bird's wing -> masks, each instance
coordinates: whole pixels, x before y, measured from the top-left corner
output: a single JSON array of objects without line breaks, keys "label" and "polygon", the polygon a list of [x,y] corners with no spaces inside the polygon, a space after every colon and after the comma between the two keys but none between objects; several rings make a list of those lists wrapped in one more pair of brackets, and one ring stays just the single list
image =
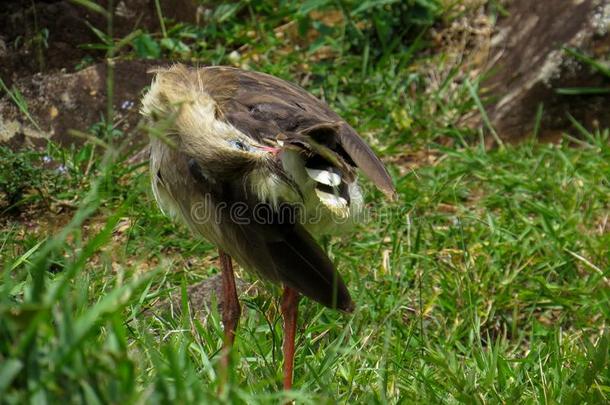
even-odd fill
[{"label": "bird's wing", "polygon": [[341,165],[357,166],[385,194],[394,197],[395,190],[391,179],[383,164],[369,147],[358,135],[355,130],[325,104],[301,88],[271,75],[225,67],[210,67],[199,70],[206,79],[206,89],[219,104],[220,112],[227,121],[244,133],[260,142],[274,142],[278,140],[306,147],[313,154],[320,155],[341,169]]},{"label": "bird's wing", "polygon": [[[346,286],[343,280],[326,254],[307,231],[299,223],[273,222],[265,224],[254,223],[246,225],[236,225],[240,228],[238,233],[241,237],[249,256],[248,262],[257,262],[256,271],[264,276],[271,272],[281,283],[294,289],[306,296],[328,307],[351,312],[354,306]],[[252,244],[253,240],[261,248],[254,250]],[[276,208],[268,207],[270,213]]]},{"label": "bird's wing", "polygon": [[[304,295],[326,306],[350,312],[354,307],[346,286],[329,258],[312,237],[297,221],[297,213],[293,207],[286,204],[278,207],[262,203],[237,181],[218,181],[211,184],[202,173],[195,160],[182,155],[182,159],[188,159],[188,173],[200,195],[208,199],[205,203],[225,209],[214,209],[214,220],[218,225],[220,236],[214,241],[223,250],[233,257],[244,267],[271,281],[278,282],[295,289]],[[189,225],[196,229],[203,225],[191,218]],[[187,195],[175,199],[182,202],[188,199]],[[176,193],[184,193],[183,189],[176,189]],[[190,189],[189,196],[194,195]],[[188,206],[184,211],[189,212]]]}]

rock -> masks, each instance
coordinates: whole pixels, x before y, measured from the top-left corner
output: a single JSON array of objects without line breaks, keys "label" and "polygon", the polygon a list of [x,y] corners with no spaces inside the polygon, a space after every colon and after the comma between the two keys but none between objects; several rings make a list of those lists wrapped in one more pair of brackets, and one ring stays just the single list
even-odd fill
[{"label": "rock", "polygon": [[[16,148],[26,146],[46,144],[46,139],[52,139],[61,144],[69,144],[76,140],[69,134],[69,130],[74,129],[85,132],[94,124],[99,122],[106,114],[106,65],[101,63],[89,67],[75,73],[56,73],[44,75],[38,74],[15,81],[14,86],[22,95],[27,105],[28,110],[35,124],[21,111],[7,95],[0,98],[0,143],[7,143]],[[115,63],[114,88],[114,123],[118,122],[118,129],[127,132],[135,128],[140,118],[138,111],[142,90],[149,85],[152,77],[146,73],[149,68],[163,64],[158,61],[120,61]]]},{"label": "rock", "polygon": [[569,119],[570,114],[591,130],[610,127],[610,94],[584,95],[572,95],[560,94],[558,90],[564,88],[589,87],[610,88],[610,78],[582,63],[566,52],[564,48],[572,48],[595,59],[604,59],[608,61],[610,46],[608,30],[610,23],[610,0],[511,0],[507,5],[509,16],[499,21],[496,34],[491,43],[490,59],[493,63],[490,78],[482,84],[482,94],[484,99],[492,101],[488,109],[488,113],[493,126],[502,140],[517,141],[532,134],[539,106],[544,107],[539,134],[540,139],[557,139],[561,132],[573,127]]}]

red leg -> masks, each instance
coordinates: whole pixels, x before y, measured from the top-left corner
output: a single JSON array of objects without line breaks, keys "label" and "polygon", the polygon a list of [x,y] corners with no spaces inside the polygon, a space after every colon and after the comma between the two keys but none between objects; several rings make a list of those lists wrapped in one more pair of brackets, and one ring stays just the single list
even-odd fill
[{"label": "red leg", "polygon": [[284,329],[283,352],[284,357],[283,378],[284,376],[283,385],[285,390],[289,390],[292,388],[295,345],[295,339],[298,309],[299,293],[295,290],[285,286],[281,304],[281,309],[284,319]]},{"label": "red leg", "polygon": [[219,249],[219,256],[222,273],[222,319],[224,330],[224,341],[221,361],[221,365],[224,373],[229,365],[230,353],[231,348],[234,342],[236,330],[241,312],[240,306],[237,294],[231,257]]}]

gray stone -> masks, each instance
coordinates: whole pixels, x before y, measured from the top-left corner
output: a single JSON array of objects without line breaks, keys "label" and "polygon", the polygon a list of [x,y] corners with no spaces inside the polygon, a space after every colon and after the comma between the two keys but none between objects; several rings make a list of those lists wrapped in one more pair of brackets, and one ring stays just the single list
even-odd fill
[{"label": "gray stone", "polygon": [[557,140],[562,131],[572,128],[568,114],[573,116],[591,130],[610,127],[610,94],[586,95],[571,95],[559,94],[557,90],[562,88],[593,87],[610,88],[610,79],[580,62],[566,52],[564,48],[572,48],[593,58],[608,61],[610,46],[608,27],[610,23],[610,9],[609,0],[512,0],[506,5],[510,15],[498,22],[496,35],[492,40],[490,56],[493,66],[489,79],[483,83],[482,93],[488,104],[488,113],[493,126],[501,139],[512,141],[517,141],[532,134],[538,109],[542,104],[544,111],[539,134],[540,139]]},{"label": "gray stone", "polygon": [[[26,101],[28,110],[35,124],[23,113],[7,95],[0,97],[0,142],[16,147],[43,145],[48,138],[61,144],[68,144],[73,142],[82,143],[82,139],[76,139],[68,132],[73,129],[85,132],[94,124],[100,121],[106,114],[106,96],[107,68],[103,62],[74,73],[51,73],[43,75],[39,74],[18,79],[13,84]],[[119,61],[114,66],[114,123],[118,122],[118,128],[127,133],[136,127],[140,119],[138,111],[141,92],[150,83],[152,76],[146,73],[149,68],[162,64],[157,61]],[[134,142],[145,141],[146,136],[141,136]]]}]

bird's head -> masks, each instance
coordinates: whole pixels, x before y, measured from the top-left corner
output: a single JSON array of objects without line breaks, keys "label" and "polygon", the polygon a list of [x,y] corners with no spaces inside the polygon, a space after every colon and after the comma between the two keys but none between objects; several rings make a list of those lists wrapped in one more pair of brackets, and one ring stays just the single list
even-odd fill
[{"label": "bird's head", "polygon": [[141,111],[151,124],[150,133],[154,141],[163,142],[177,149],[196,161],[202,172],[207,178],[219,180],[243,177],[253,171],[263,175],[270,166],[276,165],[280,151],[279,145],[270,145],[259,142],[245,134],[225,120],[219,105],[219,101],[206,92],[188,70],[172,68],[158,71],[149,90],[144,97]]}]

